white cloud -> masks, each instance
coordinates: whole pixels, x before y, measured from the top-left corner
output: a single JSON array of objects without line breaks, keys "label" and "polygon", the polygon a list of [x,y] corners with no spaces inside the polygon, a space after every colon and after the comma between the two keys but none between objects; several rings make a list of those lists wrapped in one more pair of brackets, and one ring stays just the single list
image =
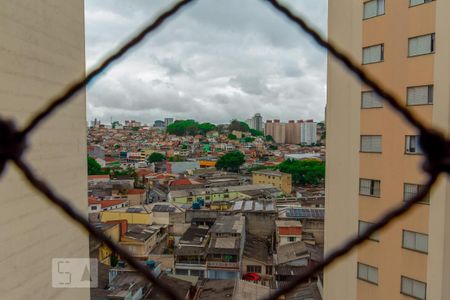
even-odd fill
[{"label": "white cloud", "polygon": [[[326,54],[312,43],[303,33],[262,1],[213,1],[201,0],[184,10],[155,33],[150,35],[143,43],[88,88],[88,118],[97,117],[106,122],[111,118],[122,120],[132,118],[149,123],[165,117],[190,118],[217,123],[226,122],[234,118],[244,119],[259,111],[266,119],[279,118],[284,120],[308,118],[323,119],[326,77]],[[86,2],[87,63],[89,68],[120,43],[168,5],[167,1],[136,0],[132,1],[93,0]],[[326,28],[326,0],[289,2],[297,12],[301,12],[323,32]]]}]

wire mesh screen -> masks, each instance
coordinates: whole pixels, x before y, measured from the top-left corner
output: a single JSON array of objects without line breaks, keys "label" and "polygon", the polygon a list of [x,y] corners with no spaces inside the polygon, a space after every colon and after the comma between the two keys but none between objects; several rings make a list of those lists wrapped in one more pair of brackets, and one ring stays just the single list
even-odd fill
[{"label": "wire mesh screen", "polygon": [[[267,299],[275,299],[292,291],[311,277],[362,243],[374,233],[409,210],[412,206],[425,198],[441,173],[448,173],[450,169],[450,150],[449,141],[439,132],[422,124],[416,116],[401,104],[400,99],[362,69],[360,63],[347,55],[335,45],[324,38],[309,25],[302,17],[296,15],[287,7],[276,0],[264,0],[276,11],[289,20],[297,27],[308,35],[321,47],[328,51],[329,56],[340,62],[343,66],[361,82],[369,87],[395,110],[420,133],[420,143],[425,159],[423,170],[429,175],[427,181],[416,195],[382,215],[364,231],[357,235],[351,236],[340,246],[330,251],[320,263],[308,268],[302,273],[296,276],[287,285],[271,294]],[[62,93],[51,100],[49,105],[45,107],[35,115],[24,129],[17,129],[12,121],[0,120],[0,173],[4,170],[5,164],[10,161],[16,165],[34,188],[60,209],[65,214],[83,227],[90,234],[100,241],[104,243],[170,299],[180,299],[176,292],[169,288],[151,273],[148,268],[136,261],[128,251],[111,240],[103,233],[90,224],[84,216],[76,210],[61,196],[51,189],[47,183],[36,175],[28,164],[22,159],[22,155],[26,149],[28,137],[35,131],[43,120],[55,113],[58,108],[72,100],[74,95],[83,90],[89,82],[99,75],[107,68],[124,56],[134,47],[142,42],[144,38],[191,3],[194,0],[184,0],[177,3],[165,11],[98,65],[83,78],[68,85]]]}]

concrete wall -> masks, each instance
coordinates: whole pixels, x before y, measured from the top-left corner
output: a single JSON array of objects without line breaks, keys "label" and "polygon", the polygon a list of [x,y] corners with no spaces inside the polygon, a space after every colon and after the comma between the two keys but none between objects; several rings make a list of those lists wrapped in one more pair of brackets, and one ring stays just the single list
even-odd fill
[{"label": "concrete wall", "polygon": [[[328,61],[327,102],[327,113],[326,117],[327,131],[326,176],[326,196],[325,207],[326,211],[325,230],[325,254],[348,238],[349,234],[357,233],[358,207],[358,180],[359,164],[358,160],[359,142],[359,106],[354,104],[360,97],[360,85],[342,66],[329,56]],[[328,21],[328,35],[330,39],[349,52],[357,59],[361,57],[361,40],[362,30],[360,24],[362,17],[362,0],[342,0],[338,1],[328,0],[328,7],[329,12]],[[326,269],[324,273],[324,299],[329,300],[339,299],[356,300],[356,253],[352,252],[345,260],[340,260]]]},{"label": "concrete wall", "polygon": [[275,223],[276,215],[274,214],[250,213],[245,214],[246,218],[246,225],[247,231],[251,234],[261,237],[265,238],[272,235],[275,231]]},{"label": "concrete wall", "polygon": [[[84,0],[60,0],[16,0],[14,1],[0,1],[0,114],[2,118],[14,119],[20,128],[53,97],[63,91],[67,84],[85,74]],[[0,250],[0,290],[2,299],[89,299],[89,289],[52,289],[51,284],[51,258],[89,257],[88,240],[86,233],[82,231],[30,187],[14,167],[9,166],[0,181],[0,239],[2,243]],[[63,107],[42,124],[31,136],[29,149],[25,157],[39,175],[46,179],[56,191],[65,196],[73,205],[87,213],[86,120],[85,92],[81,92],[70,104]]]}]

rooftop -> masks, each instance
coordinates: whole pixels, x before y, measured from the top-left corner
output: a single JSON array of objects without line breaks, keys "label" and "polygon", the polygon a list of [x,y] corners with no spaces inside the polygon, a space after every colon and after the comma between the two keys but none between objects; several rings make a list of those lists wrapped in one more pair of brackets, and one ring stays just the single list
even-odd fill
[{"label": "rooftop", "polygon": [[125,234],[126,238],[133,239],[141,241],[145,241],[147,240],[155,234],[157,233],[157,230],[156,230],[149,225],[133,224],[129,224],[128,226],[128,230]]},{"label": "rooftop", "polygon": [[270,241],[251,234],[247,234],[246,237],[244,249],[244,256],[253,259],[257,260],[264,263],[272,261],[272,257],[270,249]]},{"label": "rooftop", "polygon": [[265,175],[276,176],[289,175],[291,174],[284,173],[277,170],[276,170],[262,169],[264,170],[259,170],[251,172],[254,174],[260,174]]},{"label": "rooftop", "polygon": [[221,215],[223,216],[218,216],[215,223],[214,224],[211,228],[211,232],[214,233],[218,233],[243,234],[243,233],[245,226],[245,217],[241,215],[237,215],[225,216]]}]

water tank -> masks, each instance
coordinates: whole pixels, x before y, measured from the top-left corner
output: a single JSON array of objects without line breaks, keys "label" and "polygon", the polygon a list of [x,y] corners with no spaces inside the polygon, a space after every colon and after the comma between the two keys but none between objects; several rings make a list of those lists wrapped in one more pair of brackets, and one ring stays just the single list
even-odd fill
[{"label": "water tank", "polygon": [[195,202],[192,204],[192,208],[195,209],[200,209],[201,207],[200,203],[199,202]]}]

